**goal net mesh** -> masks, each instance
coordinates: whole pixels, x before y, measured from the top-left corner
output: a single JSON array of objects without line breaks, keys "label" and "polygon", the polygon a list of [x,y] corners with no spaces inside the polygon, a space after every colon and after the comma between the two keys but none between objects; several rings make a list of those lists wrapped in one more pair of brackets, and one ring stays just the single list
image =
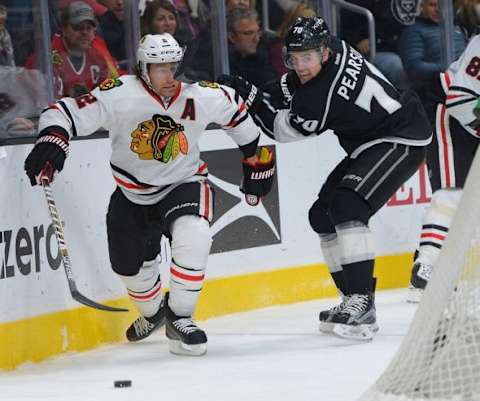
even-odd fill
[{"label": "goal net mesh", "polygon": [[461,201],[438,261],[433,270],[431,278],[408,332],[389,366],[372,387],[361,397],[358,401],[475,401],[480,400],[480,157],[478,152],[469,173]]}]

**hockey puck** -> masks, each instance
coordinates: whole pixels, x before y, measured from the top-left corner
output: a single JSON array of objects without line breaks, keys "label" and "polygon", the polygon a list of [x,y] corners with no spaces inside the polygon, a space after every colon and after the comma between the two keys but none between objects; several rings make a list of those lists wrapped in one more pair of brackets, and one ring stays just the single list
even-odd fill
[{"label": "hockey puck", "polygon": [[131,387],[132,385],[132,381],[130,380],[117,380],[115,381],[114,382],[114,387],[117,388],[122,388]]}]

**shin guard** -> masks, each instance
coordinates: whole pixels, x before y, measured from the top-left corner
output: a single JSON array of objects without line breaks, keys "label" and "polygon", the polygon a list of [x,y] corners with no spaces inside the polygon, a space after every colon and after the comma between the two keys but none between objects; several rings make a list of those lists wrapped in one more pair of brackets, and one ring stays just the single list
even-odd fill
[{"label": "shin guard", "polygon": [[133,276],[127,276],[119,275],[126,287],[130,298],[136,306],[141,315],[146,317],[150,317],[156,314],[163,298],[161,287],[161,282],[158,261],[156,259],[151,261],[145,261],[137,274]]}]

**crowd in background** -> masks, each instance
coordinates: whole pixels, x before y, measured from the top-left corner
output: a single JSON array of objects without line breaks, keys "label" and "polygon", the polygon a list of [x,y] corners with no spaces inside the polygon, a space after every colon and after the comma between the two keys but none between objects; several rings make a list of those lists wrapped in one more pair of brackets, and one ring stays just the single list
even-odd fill
[{"label": "crowd in background", "polygon": [[[129,72],[125,18],[126,8],[124,0],[51,0],[49,3],[53,76],[55,97],[83,95],[106,78],[113,78]],[[441,49],[439,0],[350,0],[349,2],[370,10],[374,15],[376,27],[376,56],[372,62],[400,89],[412,87],[421,93],[423,87],[441,71]],[[283,0],[269,0],[269,30],[261,26],[262,2],[251,0],[226,0],[230,71],[260,86],[277,78],[287,71],[282,58],[283,37],[297,16],[315,16],[315,11],[307,1]],[[182,72],[185,78],[196,80],[214,80],[211,19],[211,5],[209,0],[141,0],[139,6],[139,20],[142,34],[170,33],[187,49]],[[0,71],[0,76],[15,77],[14,81],[20,81],[27,97],[31,99],[32,73],[18,73],[19,66],[23,72],[38,69],[32,0],[0,0],[0,66],[6,71]],[[465,48],[470,37],[478,32],[480,0],[455,0],[454,54],[457,58]],[[344,39],[367,57],[370,46],[366,18],[360,14],[342,9],[338,21],[338,36]],[[0,138],[7,129],[11,131],[34,128],[27,117],[31,117],[33,107],[27,107],[28,111],[16,109],[7,92],[11,89],[19,95],[22,91],[13,89],[3,82],[4,90],[0,91]],[[39,87],[33,89],[39,102],[45,104]]]}]

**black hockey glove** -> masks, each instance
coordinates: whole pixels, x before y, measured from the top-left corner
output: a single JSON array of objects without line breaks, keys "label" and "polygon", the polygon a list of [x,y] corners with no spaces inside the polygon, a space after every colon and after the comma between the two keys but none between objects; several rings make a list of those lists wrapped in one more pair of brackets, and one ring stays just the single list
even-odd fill
[{"label": "black hockey glove", "polygon": [[42,177],[46,177],[50,183],[53,181],[54,174],[56,171],[60,172],[63,168],[65,160],[68,154],[69,142],[66,132],[60,129],[56,130],[50,129],[42,132],[39,136],[34,147],[27,157],[24,166],[26,173],[30,180],[32,186],[39,184]]},{"label": "black hockey glove", "polygon": [[467,125],[478,132],[480,129],[480,97],[477,101],[473,110],[473,113],[476,118],[471,122],[468,124]]},{"label": "black hockey glove", "polygon": [[259,158],[254,163],[244,158],[243,165],[243,178],[240,189],[245,195],[245,199],[250,206],[255,206],[259,203],[260,199],[269,193],[272,187],[275,173],[275,158],[272,152],[268,148],[262,147]]},{"label": "black hockey glove", "polygon": [[226,85],[236,90],[239,95],[243,98],[247,107],[250,112],[255,112],[258,106],[261,101],[263,95],[262,91],[241,76],[233,75],[226,75],[224,74],[219,77],[217,81],[218,83]]}]

